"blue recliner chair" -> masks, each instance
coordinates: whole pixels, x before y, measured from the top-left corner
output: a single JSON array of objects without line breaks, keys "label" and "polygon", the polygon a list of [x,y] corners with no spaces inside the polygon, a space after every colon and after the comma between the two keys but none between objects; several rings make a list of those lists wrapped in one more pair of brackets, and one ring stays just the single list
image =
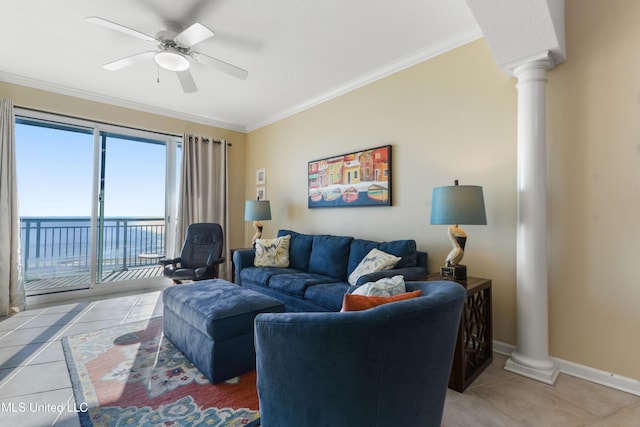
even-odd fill
[{"label": "blue recliner chair", "polygon": [[224,242],[223,235],[223,231],[221,225],[216,223],[195,223],[189,225],[186,230],[185,240],[182,247],[180,256],[172,259],[163,259],[159,261],[164,267],[163,273],[165,277],[172,279],[174,283],[178,284],[185,280],[194,280],[192,281],[211,279],[219,277],[219,265],[225,261],[225,257],[222,256]]},{"label": "blue recliner chair", "polygon": [[422,297],[390,303],[363,311],[331,313],[275,313],[259,314],[255,320],[255,343],[257,359],[258,389],[262,427],[339,427],[440,426],[465,293],[463,286],[453,282],[406,282],[408,291],[422,289]]}]

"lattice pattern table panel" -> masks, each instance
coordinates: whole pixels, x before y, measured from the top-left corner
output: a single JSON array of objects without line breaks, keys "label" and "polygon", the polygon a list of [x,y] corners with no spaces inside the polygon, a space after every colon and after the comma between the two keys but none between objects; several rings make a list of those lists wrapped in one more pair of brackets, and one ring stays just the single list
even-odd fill
[{"label": "lattice pattern table panel", "polygon": [[492,343],[491,280],[470,277],[465,280],[458,281],[467,289],[467,298],[464,305],[457,340],[449,387],[462,393],[484,369],[489,366],[492,361],[493,352]]}]

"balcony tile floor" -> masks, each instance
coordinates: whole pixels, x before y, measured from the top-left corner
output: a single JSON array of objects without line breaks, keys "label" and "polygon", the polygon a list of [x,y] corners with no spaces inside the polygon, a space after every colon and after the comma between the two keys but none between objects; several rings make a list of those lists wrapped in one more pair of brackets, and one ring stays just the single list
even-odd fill
[{"label": "balcony tile floor", "polygon": [[[65,411],[57,413],[58,406],[71,409],[74,401],[69,377],[61,345],[61,337],[154,317],[162,315],[161,292],[154,291],[120,295],[90,300],[73,300],[65,303],[34,307],[9,318],[0,318],[0,424],[23,427],[62,426],[79,426],[77,414]],[[506,372],[502,368],[507,357],[496,353],[493,364],[462,394],[448,389],[442,426],[447,427],[535,427],[539,426],[562,427],[584,426],[593,427],[634,427],[640,425],[640,397],[632,395],[562,374],[553,387]]]}]

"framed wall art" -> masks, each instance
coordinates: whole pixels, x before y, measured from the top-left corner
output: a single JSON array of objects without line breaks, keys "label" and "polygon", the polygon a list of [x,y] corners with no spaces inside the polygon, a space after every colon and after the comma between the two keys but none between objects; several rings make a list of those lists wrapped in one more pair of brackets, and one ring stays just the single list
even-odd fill
[{"label": "framed wall art", "polygon": [[264,168],[260,168],[256,170],[256,185],[265,185],[266,183],[266,169]]},{"label": "framed wall art", "polygon": [[391,169],[391,144],[341,155],[329,157],[308,162],[308,208],[333,207],[380,206],[391,206],[392,202]]}]

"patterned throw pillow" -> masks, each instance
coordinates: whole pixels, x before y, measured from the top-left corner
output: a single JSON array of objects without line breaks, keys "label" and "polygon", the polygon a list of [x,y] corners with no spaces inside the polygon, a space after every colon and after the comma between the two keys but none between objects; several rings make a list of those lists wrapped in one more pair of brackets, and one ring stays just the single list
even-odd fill
[{"label": "patterned throw pillow", "polygon": [[421,296],[422,292],[421,290],[416,290],[414,291],[400,294],[389,297],[368,296],[349,294],[345,294],[342,307],[341,312],[352,311],[357,311],[364,310],[395,301],[405,300]]},{"label": "patterned throw pillow", "polygon": [[387,253],[374,248],[365,256],[349,276],[348,280],[351,285],[355,286],[359,278],[363,275],[390,269],[394,267],[401,259],[401,258]]},{"label": "patterned throw pillow", "polygon": [[289,267],[289,258],[290,234],[273,239],[257,239],[255,243],[255,251],[254,266],[259,267]]},{"label": "patterned throw pillow", "polygon": [[392,296],[406,292],[406,286],[404,280],[404,276],[400,275],[395,275],[397,276],[381,278],[375,282],[366,283],[358,287],[351,293],[353,294],[367,296],[376,296],[387,297]]}]

